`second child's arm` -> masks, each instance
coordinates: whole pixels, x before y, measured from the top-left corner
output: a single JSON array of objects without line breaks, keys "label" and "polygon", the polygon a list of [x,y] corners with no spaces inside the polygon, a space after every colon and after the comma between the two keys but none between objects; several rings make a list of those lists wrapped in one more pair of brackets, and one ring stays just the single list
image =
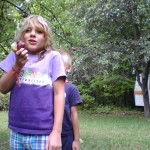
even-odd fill
[{"label": "second child's arm", "polygon": [[71,109],[72,125],[73,124],[74,138],[73,145],[72,146],[73,150],[80,150],[80,143],[79,138],[80,140],[79,126],[78,110],[78,106],[72,106]]}]

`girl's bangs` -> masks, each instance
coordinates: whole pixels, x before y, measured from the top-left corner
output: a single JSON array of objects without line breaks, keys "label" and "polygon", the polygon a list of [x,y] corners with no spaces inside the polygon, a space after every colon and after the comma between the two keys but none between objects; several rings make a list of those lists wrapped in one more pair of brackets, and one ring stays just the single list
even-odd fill
[{"label": "girl's bangs", "polygon": [[39,30],[45,34],[46,32],[44,27],[42,23],[36,18],[32,18],[32,20],[27,20],[25,24],[24,25],[23,31],[25,32],[28,28],[32,26]]},{"label": "girl's bangs", "polygon": [[42,22],[41,24],[38,19],[34,18],[36,19],[32,19],[34,20],[30,21],[30,25],[35,27],[37,29],[45,33],[46,33],[46,32],[43,25],[42,26]]}]

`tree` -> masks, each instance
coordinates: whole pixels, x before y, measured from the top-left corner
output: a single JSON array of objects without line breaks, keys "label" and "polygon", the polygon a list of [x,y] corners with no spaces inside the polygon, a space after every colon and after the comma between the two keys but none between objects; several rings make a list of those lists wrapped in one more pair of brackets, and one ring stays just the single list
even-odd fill
[{"label": "tree", "polygon": [[[85,7],[84,8],[85,11],[84,14],[82,13],[83,9],[82,8],[81,14],[83,14],[86,21],[85,22],[86,36],[90,38],[89,43],[96,49],[98,54],[104,58],[105,58],[105,64],[112,67],[112,70],[118,68],[128,60],[130,63],[126,64],[131,66],[127,66],[136,70],[136,76],[138,77],[138,81],[141,87],[143,92],[144,104],[144,112],[146,117],[150,117],[150,108],[147,83],[150,67],[150,50],[149,52],[150,44],[150,38],[149,36],[150,32],[149,27],[150,9],[150,5],[148,0],[143,1],[141,0],[136,1],[134,0],[114,0],[116,1],[111,0],[107,1],[97,0],[93,5]],[[140,72],[142,75],[142,82],[140,82],[139,77]],[[99,64],[104,63],[102,60]],[[98,59],[99,58],[93,58]]]},{"label": "tree", "polygon": [[[75,59],[74,60],[74,67],[72,76],[75,81],[79,81],[89,87],[90,82],[92,79],[96,80],[97,76],[103,74],[106,83],[108,83],[110,74],[112,80],[116,79],[112,76],[117,76],[118,79],[133,80],[132,70],[136,69],[137,78],[141,72],[142,73],[143,81],[142,83],[139,82],[143,90],[145,109],[145,116],[149,116],[149,104],[146,86],[149,69],[149,58],[150,54],[149,47],[149,20],[149,5],[148,0],[144,1],[140,0],[135,1],[133,0],[111,0],[107,1],[99,0],[56,0],[58,1],[50,0],[25,0],[27,1],[19,0],[0,0],[0,27],[2,32],[0,34],[0,50],[1,54],[0,59],[1,61],[10,51],[10,44],[12,43],[16,29],[18,29],[22,19],[30,14],[39,14],[46,18],[51,24],[54,35],[55,42],[57,48],[62,48],[70,50]],[[108,87],[108,93],[112,88]],[[125,92],[126,87],[121,91]],[[127,86],[131,87],[132,81],[131,84]],[[104,96],[107,93],[103,93]],[[121,83],[118,85],[122,86]]]},{"label": "tree", "polygon": [[21,21],[30,14],[36,14],[41,15],[47,19],[49,21],[53,31],[56,45],[56,47],[61,48],[61,47],[72,50],[70,49],[75,46],[78,42],[78,37],[77,39],[78,33],[78,29],[76,25],[75,24],[73,15],[70,12],[71,7],[70,9],[71,2],[67,0],[60,0],[56,1],[42,0],[41,1],[35,0],[28,0],[24,1],[20,0],[16,0],[12,1],[8,0],[1,0],[0,3],[1,12],[0,15],[0,21],[1,21],[0,25],[1,29],[4,32],[1,32],[0,41],[0,51],[5,54],[3,55],[2,60],[10,51],[10,46],[14,38],[15,31],[18,29]]}]

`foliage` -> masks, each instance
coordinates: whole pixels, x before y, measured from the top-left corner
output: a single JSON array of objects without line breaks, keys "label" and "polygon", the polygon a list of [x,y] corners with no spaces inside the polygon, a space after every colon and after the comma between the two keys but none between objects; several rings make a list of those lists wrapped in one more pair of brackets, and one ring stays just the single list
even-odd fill
[{"label": "foliage", "polygon": [[[144,2],[142,0],[136,1],[116,0],[118,1],[109,0],[111,1],[97,1],[96,2],[90,5],[91,1],[87,2],[83,1],[83,5],[77,8],[76,12],[79,12],[75,15],[81,16],[78,18],[84,19],[85,30],[84,35],[85,39],[84,41],[85,48],[81,50],[84,55],[83,59],[85,70],[89,70],[87,75],[91,77],[94,73],[96,74],[95,68],[100,71],[105,69],[106,66],[111,66],[115,69],[122,64],[127,65],[125,66],[133,69],[139,61],[143,62],[145,60],[146,62],[149,58],[150,54],[149,47],[150,49],[149,32],[149,22],[150,12],[148,0]],[[129,63],[125,63],[128,59]],[[85,61],[87,60],[93,60],[91,61]],[[140,59],[143,55],[142,60]],[[86,53],[86,58],[84,57]],[[97,65],[92,65],[95,63]],[[81,58],[81,53],[80,56]]]},{"label": "foliage", "polygon": [[[28,1],[24,1],[20,0],[16,1],[16,0],[12,1],[12,2],[8,0],[3,0],[0,2],[1,12],[0,18],[1,24],[0,22],[2,33],[1,31],[0,46],[0,51],[3,52],[3,57],[0,59],[3,59],[10,51],[10,46],[13,40],[17,30],[19,30],[20,24],[22,20],[30,14],[36,14],[41,15],[47,19],[49,21],[53,31],[54,35],[55,43],[57,48],[62,48],[72,50],[72,47],[78,43],[80,37],[79,32],[79,28],[75,23],[73,15],[70,12],[70,8],[71,2],[67,1],[58,0],[57,2],[55,1],[49,1],[45,0],[37,1],[39,0]],[[69,22],[68,20],[69,17]]]},{"label": "foliage", "polygon": [[[86,54],[86,58],[83,59],[83,63],[85,67],[83,74],[86,74],[86,81],[84,78],[84,82],[90,81],[93,76],[103,72],[111,73],[115,76],[119,74],[119,73],[123,74],[122,67],[121,67],[123,63],[123,70],[128,67],[128,70],[136,70],[136,76],[138,77],[138,81],[143,91],[144,105],[145,116],[150,116],[150,108],[147,83],[148,79],[148,75],[150,70],[150,47],[149,32],[150,34],[149,26],[150,20],[149,22],[150,12],[150,4],[148,0],[144,1],[140,0],[136,1],[125,0],[121,0],[112,1],[114,0],[106,1],[97,1],[90,5],[85,5],[91,3],[90,0],[75,11],[79,10],[78,15],[79,15],[84,19],[85,29],[85,35],[84,35],[86,39],[84,44],[89,48],[82,49],[84,50],[83,54]],[[132,75],[128,71],[127,76],[125,71],[124,77],[125,76],[129,79]],[[142,82],[140,82],[139,77],[140,72],[142,75]],[[95,66],[96,66],[97,72],[95,70]],[[86,60],[92,60],[90,61],[84,61]],[[120,68],[120,71],[117,70]],[[95,63],[96,65],[92,65]]]},{"label": "foliage", "polygon": [[112,115],[117,115],[115,114],[121,115],[119,114],[124,115],[131,115],[131,114],[136,116],[137,115],[141,114],[142,111],[143,113],[143,109],[142,107],[140,108],[136,107],[138,108],[134,108],[134,109],[129,106],[130,107],[124,107],[118,106],[118,107],[114,105],[105,105],[107,106],[101,105],[99,105],[92,108],[93,109],[88,110],[88,113],[97,114]]},{"label": "foliage", "polygon": [[122,105],[120,106],[124,105],[124,102],[121,101],[125,98],[124,97],[125,93],[128,93],[129,89],[132,89],[133,87],[133,83],[134,83],[133,79],[125,78],[119,75],[113,76],[112,77],[110,73],[109,76],[105,76],[100,74],[100,75],[95,76],[95,77],[91,82],[90,89],[92,97],[93,95],[96,99],[98,104],[109,105],[119,105],[117,106]]},{"label": "foliage", "polygon": [[90,96],[89,92],[90,94],[90,91],[88,87],[85,86],[87,85],[80,84],[78,87],[78,88],[80,92],[81,98],[82,96],[83,103],[81,107],[81,109],[87,109],[88,110],[94,107],[95,103],[94,105],[94,97]]},{"label": "foliage", "polygon": [[4,111],[8,110],[9,102],[9,94],[5,95],[4,95],[0,93],[0,111]]},{"label": "foliage", "polygon": [[[105,105],[112,106],[117,106],[132,107],[133,103],[134,103],[133,99],[133,95],[130,95],[130,90],[133,91],[134,82],[133,80],[135,79],[131,78],[131,79],[123,77],[119,75],[114,76],[109,74],[108,76],[100,74],[96,76],[87,84],[79,84],[78,87],[82,97],[84,103],[83,104],[82,108],[87,109],[85,108],[94,110],[97,105],[100,106],[100,105],[107,106]],[[132,98],[129,98],[129,94],[130,96]]]},{"label": "foliage", "polygon": [[[77,83],[80,84],[82,96],[84,101],[84,105],[87,109],[95,104],[115,104],[119,105],[125,103],[126,99],[126,95],[129,95],[129,90],[133,88],[133,81],[135,78],[132,73],[133,70],[143,73],[147,62],[149,61],[150,55],[149,47],[150,49],[150,34],[149,25],[150,9],[148,0],[143,1],[141,0],[136,1],[124,0],[117,0],[115,1],[111,0],[107,1],[97,0],[56,0],[28,0],[24,1],[20,0],[0,0],[0,27],[2,32],[0,34],[0,50],[1,54],[0,59],[1,61],[10,51],[10,45],[13,41],[16,30],[19,30],[20,22],[30,14],[38,14],[43,16],[49,21],[53,31],[53,37],[55,42],[56,48],[60,48],[67,49],[72,54],[74,59],[73,66],[72,80]],[[128,98],[133,100],[133,95]]]}]

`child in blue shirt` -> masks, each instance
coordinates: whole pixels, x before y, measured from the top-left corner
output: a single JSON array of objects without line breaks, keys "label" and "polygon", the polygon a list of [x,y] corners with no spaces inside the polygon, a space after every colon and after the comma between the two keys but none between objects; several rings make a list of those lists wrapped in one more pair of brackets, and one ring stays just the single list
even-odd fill
[{"label": "child in blue shirt", "polygon": [[[82,104],[82,100],[79,92],[77,87],[76,86],[66,79],[65,86],[65,99],[66,99],[64,115],[63,121],[62,134],[62,150],[80,150],[80,139],[79,126],[78,109],[78,105]],[[64,65],[66,73],[67,74],[69,74],[71,72],[72,68],[72,58],[70,54],[68,52],[64,51],[60,51],[61,55]]]}]

